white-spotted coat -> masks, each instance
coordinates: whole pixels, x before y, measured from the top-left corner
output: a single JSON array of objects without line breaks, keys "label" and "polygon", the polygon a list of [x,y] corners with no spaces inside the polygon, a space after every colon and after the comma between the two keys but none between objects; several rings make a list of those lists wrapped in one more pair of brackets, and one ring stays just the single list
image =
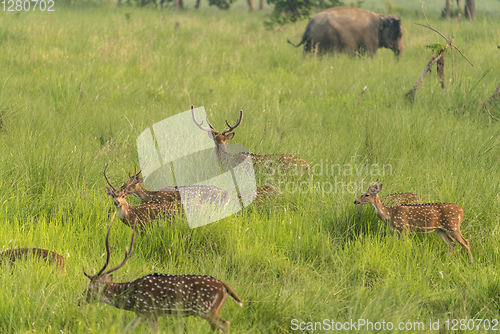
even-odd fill
[{"label": "white-spotted coat", "polygon": [[435,232],[448,244],[450,253],[454,250],[455,244],[454,239],[466,249],[471,262],[473,262],[468,241],[461,235],[460,227],[464,214],[463,209],[456,204],[442,203],[408,204],[404,204],[393,206],[387,206],[383,203],[378,195],[382,188],[382,184],[378,185],[376,182],[369,186],[366,192],[354,201],[354,204],[371,204],[379,218],[385,221],[390,221],[391,228],[396,230],[404,238],[407,233],[415,232],[420,233],[426,233]]}]

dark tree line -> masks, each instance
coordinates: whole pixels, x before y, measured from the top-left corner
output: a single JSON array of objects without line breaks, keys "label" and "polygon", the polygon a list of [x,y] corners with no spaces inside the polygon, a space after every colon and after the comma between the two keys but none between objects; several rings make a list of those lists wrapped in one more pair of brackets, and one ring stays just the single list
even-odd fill
[{"label": "dark tree line", "polygon": [[[228,9],[235,0],[208,0],[210,6],[215,6],[221,9]],[[184,7],[183,0],[160,0],[159,4],[162,9],[166,3],[171,3],[173,2],[176,9],[183,9]],[[140,4],[137,0],[131,0],[142,6],[145,6],[151,3],[158,5],[157,0],[140,0]],[[250,11],[255,11],[256,7],[255,6],[254,0],[247,0],[248,5]],[[262,10],[264,7],[264,0],[259,0],[259,10]],[[195,8],[198,9],[200,6],[201,0],[196,0]],[[118,6],[120,6],[123,0],[118,0]],[[126,0],[128,4],[132,1],[130,0]]]}]

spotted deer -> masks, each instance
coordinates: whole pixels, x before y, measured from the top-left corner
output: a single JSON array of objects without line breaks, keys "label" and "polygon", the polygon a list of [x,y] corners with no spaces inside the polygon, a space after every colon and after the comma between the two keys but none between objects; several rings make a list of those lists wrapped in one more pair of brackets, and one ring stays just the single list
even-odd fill
[{"label": "spotted deer", "polygon": [[390,206],[400,205],[405,204],[420,204],[424,202],[425,200],[424,198],[419,196],[416,194],[408,192],[404,193],[392,193],[386,196],[383,201],[385,205]]},{"label": "spotted deer", "polygon": [[420,233],[425,233],[436,232],[448,245],[450,254],[453,252],[455,245],[454,239],[465,248],[471,262],[473,261],[468,242],[461,233],[460,227],[464,214],[463,209],[456,204],[440,203],[412,204],[405,204],[393,206],[387,206],[380,200],[379,194],[383,185],[376,182],[369,186],[366,192],[354,201],[355,205],[364,204],[371,204],[379,218],[385,221],[390,221],[391,229],[395,229],[404,239],[407,233],[415,232]]},{"label": "spotted deer", "polygon": [[242,163],[246,158],[251,158],[252,162],[255,167],[262,167],[267,168],[275,166],[281,171],[289,173],[293,172],[297,172],[298,175],[310,175],[310,165],[304,160],[288,154],[276,155],[259,155],[247,152],[233,153],[228,152],[226,142],[234,137],[235,133],[233,131],[241,124],[243,113],[240,109],[240,114],[238,119],[234,125],[230,125],[226,119],[226,123],[228,128],[219,133],[210,123],[207,116],[206,120],[209,127],[203,126],[203,121],[197,122],[193,107],[191,107],[193,121],[202,131],[212,132],[212,137],[216,145],[217,155],[222,163],[232,165]]},{"label": "spotted deer", "polygon": [[217,188],[219,187],[205,185],[173,186],[163,188],[157,191],[152,191],[145,188],[142,184],[144,180],[140,175],[141,171],[137,172],[139,173],[134,172],[134,175],[129,175],[129,182],[133,181],[129,186],[133,195],[140,199],[144,203],[160,203],[181,201],[181,192],[191,198],[198,198],[201,203],[206,202],[212,204],[226,204],[230,197],[228,190]]},{"label": "spotted deer", "polygon": [[253,203],[260,206],[278,197],[283,194],[283,191],[279,188],[270,184],[266,184],[249,191],[238,194],[238,198],[245,202],[250,201],[253,197]]},{"label": "spotted deer", "polygon": [[30,258],[30,257],[44,260],[45,261],[58,267],[60,273],[64,273],[65,263],[64,257],[57,253],[49,250],[37,248],[19,248],[17,249],[11,249],[0,253],[0,264],[7,261],[12,263],[19,259]]},{"label": "spotted deer", "polygon": [[133,250],[135,232],[137,224],[134,224],[130,246],[130,250],[126,250],[124,260],[117,266],[106,271],[114,246],[109,247],[109,236],[115,213],[110,222],[105,240],[106,252],[106,262],[96,275],[90,275],[85,272],[85,265],[83,269],[84,275],[89,278],[90,282],[82,297],[86,302],[99,301],[106,303],[119,309],[135,312],[136,316],[127,326],[125,332],[129,332],[146,319],[154,333],[158,333],[158,318],[165,315],[184,316],[198,316],[208,321],[213,331],[217,329],[225,333],[229,333],[229,322],[219,316],[221,309],[228,295],[232,297],[238,305],[242,306],[241,300],[231,288],[225,283],[212,277],[204,275],[171,275],[155,273],[149,274],[129,282],[119,283],[114,283],[111,273],[121,268],[130,257]]},{"label": "spotted deer", "polygon": [[170,218],[180,215],[182,209],[182,205],[180,201],[167,202],[161,203],[147,203],[135,206],[128,204],[126,197],[133,193],[131,186],[134,180],[129,178],[128,182],[123,185],[118,189],[111,184],[106,174],[107,164],[104,171],[104,177],[111,188],[105,187],[105,191],[107,195],[113,198],[113,202],[115,206],[117,214],[121,221],[130,227],[132,227],[135,221],[138,221],[139,228],[142,232],[145,227],[150,224],[152,220],[161,215]]}]

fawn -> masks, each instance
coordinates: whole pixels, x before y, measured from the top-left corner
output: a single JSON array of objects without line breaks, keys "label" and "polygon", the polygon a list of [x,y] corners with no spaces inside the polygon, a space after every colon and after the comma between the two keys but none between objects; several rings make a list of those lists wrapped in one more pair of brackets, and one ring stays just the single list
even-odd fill
[{"label": "fawn", "polygon": [[407,204],[392,206],[387,206],[383,203],[378,195],[382,189],[382,185],[376,182],[369,186],[366,192],[354,201],[355,205],[364,204],[371,204],[379,218],[385,221],[390,221],[391,229],[395,229],[404,238],[408,232],[426,233],[435,232],[448,244],[450,254],[453,252],[455,245],[454,239],[465,248],[471,262],[473,262],[468,241],[461,235],[460,227],[464,214],[463,209],[456,204],[440,203],[412,204]]},{"label": "fawn", "polygon": [[49,250],[37,248],[20,248],[18,249],[11,249],[0,253],[0,264],[5,260],[10,262],[14,262],[18,259],[31,257],[35,258],[39,258],[46,261],[51,264],[55,264],[59,268],[59,272],[62,273],[64,272],[65,264],[64,257],[55,252]]}]

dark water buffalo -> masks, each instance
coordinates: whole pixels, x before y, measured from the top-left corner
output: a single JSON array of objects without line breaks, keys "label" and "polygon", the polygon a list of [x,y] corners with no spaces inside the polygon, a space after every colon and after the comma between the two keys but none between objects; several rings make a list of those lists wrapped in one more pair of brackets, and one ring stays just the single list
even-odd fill
[{"label": "dark water buffalo", "polygon": [[372,55],[376,52],[378,48],[384,47],[393,50],[397,57],[403,52],[403,45],[401,21],[399,17],[395,15],[383,15],[359,8],[351,7],[333,7],[317,14],[310,20],[300,43],[296,45],[288,41],[291,44],[297,47],[304,44],[304,52],[312,52],[317,47],[319,52],[344,52],[353,53],[358,52],[362,54],[367,53]]}]

